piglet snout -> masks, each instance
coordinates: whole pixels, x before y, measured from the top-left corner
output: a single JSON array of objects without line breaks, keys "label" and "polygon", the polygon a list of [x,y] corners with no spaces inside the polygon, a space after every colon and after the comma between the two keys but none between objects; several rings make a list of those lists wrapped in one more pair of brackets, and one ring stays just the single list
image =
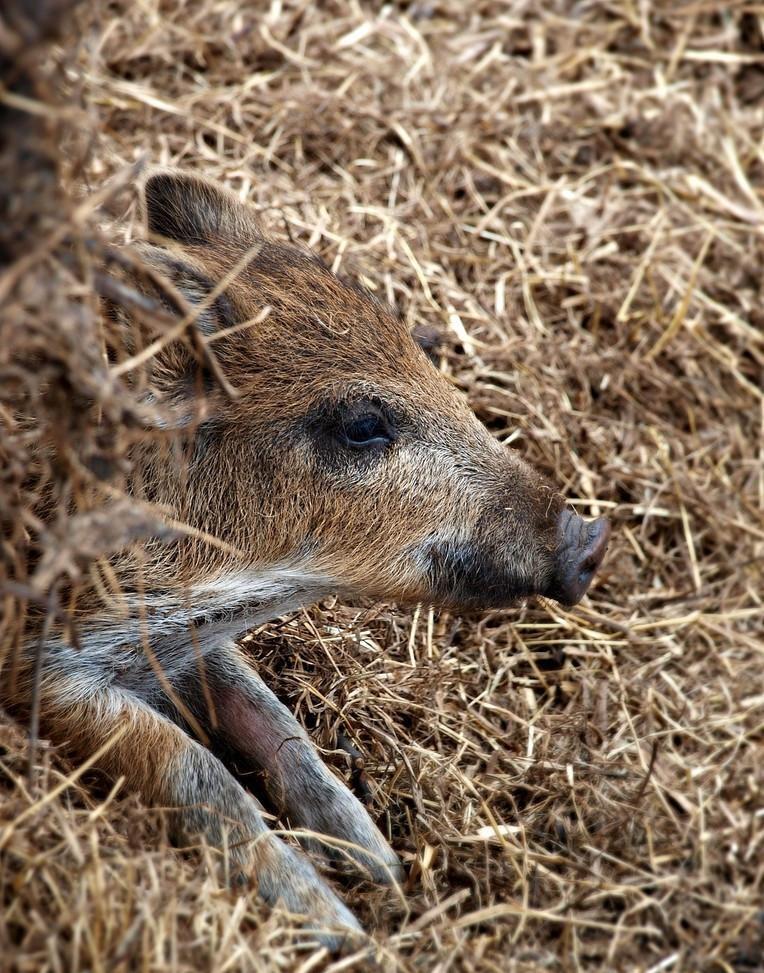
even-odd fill
[{"label": "piglet snout", "polygon": [[566,507],[560,515],[558,522],[559,545],[556,557],[556,565],[551,583],[544,593],[565,605],[575,605],[582,599],[606,553],[611,531],[609,521],[603,517],[588,522]]}]

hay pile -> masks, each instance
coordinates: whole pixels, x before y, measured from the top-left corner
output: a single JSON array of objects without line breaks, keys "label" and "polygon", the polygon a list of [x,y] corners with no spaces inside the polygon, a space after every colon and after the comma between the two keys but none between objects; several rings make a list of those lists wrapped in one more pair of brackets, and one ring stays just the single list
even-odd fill
[{"label": "hay pile", "polygon": [[[571,612],[544,602],[478,617],[328,604],[266,627],[248,640],[271,685],[293,706],[340,773],[349,772],[338,734],[363,753],[377,819],[411,870],[404,901],[376,888],[347,890],[360,916],[376,937],[383,966],[408,970],[754,971],[764,969],[764,716],[762,568],[764,557],[763,240],[764,14],[751,4],[572,3],[424,0],[386,5],[122,0],[64,15],[64,45],[28,61],[34,83],[3,107],[44,120],[44,147],[33,169],[50,173],[27,215],[11,214],[28,232],[1,237],[3,320],[27,323],[1,334],[0,368],[24,361],[14,393],[27,415],[2,408],[3,646],[12,643],[40,554],[53,557],[67,528],[46,536],[29,512],[30,489],[63,509],[74,495],[92,506],[96,480],[118,486],[127,445],[152,425],[99,355],[97,301],[115,232],[76,189],[89,187],[132,235],[137,232],[130,174],[141,159],[199,169],[256,203],[270,232],[302,241],[400,306],[412,325],[434,329],[440,362],[495,434],[547,472],[585,515],[608,513],[616,526],[607,565],[586,603]],[[198,857],[182,858],[164,844],[161,816],[121,793],[83,789],[82,773],[41,746],[30,781],[23,733],[8,718],[0,727],[0,966],[9,970],[314,970],[322,965],[295,947],[288,922],[220,889]],[[53,188],[61,163],[50,144],[65,150],[64,196]],[[345,959],[330,969],[361,968],[364,960]],[[5,23],[0,50],[13,49]]]}]

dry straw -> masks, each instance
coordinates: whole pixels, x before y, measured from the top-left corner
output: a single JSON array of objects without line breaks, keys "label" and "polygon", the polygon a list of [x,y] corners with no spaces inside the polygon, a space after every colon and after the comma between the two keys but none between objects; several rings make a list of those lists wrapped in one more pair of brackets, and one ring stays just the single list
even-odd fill
[{"label": "dry straw", "polygon": [[[0,13],[3,232],[0,236],[0,519],[3,523],[0,643],[7,667],[19,628],[59,575],[74,577],[121,540],[72,529],[66,510],[88,511],[118,491],[130,442],[153,431],[140,368],[129,378],[110,371],[103,354],[113,337],[98,312],[98,294],[136,309],[118,233],[139,234],[132,184],[140,160],[190,167],[223,181],[258,207],[270,232],[314,246],[334,269],[356,276],[436,337],[438,361],[498,437],[550,474],[583,514],[608,513],[616,530],[605,570],[585,604],[570,612],[544,602],[476,617],[327,604],[266,627],[247,639],[259,667],[300,716],[339,773],[354,777],[409,869],[405,908],[391,892],[356,887],[349,896],[376,940],[382,967],[435,971],[608,971],[750,973],[764,969],[764,714],[762,570],[764,555],[763,241],[764,227],[764,7],[751,3],[425,1],[397,4],[146,0],[140,3],[45,3],[55,26]],[[310,955],[290,920],[226,892],[205,866],[208,850],[182,855],[167,847],[161,818],[115,786],[84,787],[83,772],[41,744],[29,779],[26,736],[10,717],[0,722],[0,969],[24,971],[362,969],[367,960]],[[136,354],[184,318],[138,315]],[[154,527],[131,510],[122,542]],[[35,587],[34,558],[56,569]],[[40,505],[59,511],[41,527]]]}]

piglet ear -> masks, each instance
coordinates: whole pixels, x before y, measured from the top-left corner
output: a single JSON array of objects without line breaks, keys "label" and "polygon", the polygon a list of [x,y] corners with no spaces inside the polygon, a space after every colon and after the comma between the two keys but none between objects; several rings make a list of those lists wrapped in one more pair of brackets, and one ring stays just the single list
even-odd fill
[{"label": "piglet ear", "polygon": [[413,339],[425,353],[432,362],[437,365],[439,362],[444,343],[444,338],[442,332],[436,328],[432,326],[424,324],[415,324],[411,331],[411,335]]},{"label": "piglet ear", "polygon": [[186,245],[205,245],[215,243],[239,244],[245,247],[250,246],[260,236],[255,217],[251,209],[226,190],[200,177],[178,171],[164,170],[151,173],[144,184],[144,205],[148,228],[151,234]]},{"label": "piglet ear", "polygon": [[[189,305],[198,309],[195,318],[195,326],[206,335],[212,335],[235,325],[240,319],[226,291],[211,296],[217,285],[204,269],[201,261],[180,250],[176,251],[142,242],[134,245],[134,249],[145,263],[154,269],[175,287]],[[163,293],[160,288],[157,297],[175,315],[180,311],[168,293]]]}]

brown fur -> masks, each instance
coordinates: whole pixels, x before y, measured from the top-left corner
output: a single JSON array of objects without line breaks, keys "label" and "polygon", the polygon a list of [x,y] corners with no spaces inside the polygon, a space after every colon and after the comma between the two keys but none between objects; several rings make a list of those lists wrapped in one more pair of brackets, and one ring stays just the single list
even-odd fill
[{"label": "brown fur", "polygon": [[[144,284],[183,315],[189,311],[235,395],[208,380],[186,344],[179,341],[161,349],[148,364],[150,386],[181,422],[180,433],[135,447],[130,491],[196,529],[172,545],[147,542],[115,557],[71,596],[68,623],[54,630],[46,648],[42,687],[42,723],[51,736],[85,755],[106,744],[118,726],[130,727],[106,755],[102,765],[152,801],[175,807],[178,835],[203,834],[216,845],[228,842],[236,868],[253,877],[263,895],[325,923],[356,930],[355,921],[310,865],[268,832],[258,802],[239,785],[212,752],[216,745],[264,773],[269,799],[294,824],[353,843],[355,864],[378,881],[401,875],[397,859],[354,796],[326,770],[304,732],[243,659],[233,642],[247,627],[284,609],[332,593],[467,607],[503,605],[535,592],[552,592],[560,554],[561,497],[519,457],[499,446],[413,340],[403,321],[366,291],[340,279],[311,254],[265,239],[251,211],[222,190],[194,177],[160,172],[146,186],[148,226],[154,241],[142,246],[143,260],[176,290]],[[22,659],[20,679],[0,687],[6,702],[23,709],[31,693],[31,652]],[[126,322],[121,365],[134,351],[133,322]],[[312,846],[330,854],[329,845],[312,838]],[[79,651],[69,645],[75,633],[83,645]]]}]

